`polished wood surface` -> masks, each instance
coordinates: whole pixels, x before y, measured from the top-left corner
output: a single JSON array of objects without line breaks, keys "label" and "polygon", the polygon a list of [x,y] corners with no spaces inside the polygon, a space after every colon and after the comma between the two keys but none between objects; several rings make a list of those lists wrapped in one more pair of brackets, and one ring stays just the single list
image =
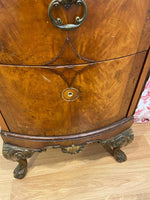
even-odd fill
[{"label": "polished wood surface", "polygon": [[[87,18],[82,27],[74,31],[68,32],[70,37],[73,45],[79,54],[86,58],[88,58],[96,61],[105,60],[131,54],[137,52],[148,49],[150,44],[150,14],[149,10],[150,6],[150,0],[122,0],[118,2],[117,0],[111,0],[107,1],[103,0],[92,1],[90,0],[86,0],[87,6],[88,8],[89,6]],[[75,13],[75,9],[70,15],[70,21],[72,17],[72,13]]]},{"label": "polished wood surface", "polygon": [[128,113],[127,117],[128,116],[130,116],[134,114],[135,109],[136,105],[137,107],[138,101],[144,88],[145,84],[144,84],[149,76],[150,76],[150,49],[147,53],[146,60],[145,58],[144,68],[142,69],[141,76],[139,78],[138,84],[137,86],[132,100],[131,103]]},{"label": "polished wood surface", "polygon": [[[135,134],[135,141],[128,146],[123,148],[127,153],[128,157],[128,161],[120,164],[115,161],[99,144],[89,144],[84,151],[78,154],[74,155],[63,154],[59,149],[48,149],[46,153],[44,152],[40,154],[36,153],[29,161],[29,167],[27,176],[21,181],[13,178],[12,174],[12,170],[16,165],[16,163],[7,160],[3,158],[0,150],[0,200],[39,200],[43,199],[48,200],[75,200],[79,199],[84,200],[150,200],[150,180],[149,182],[150,173],[150,124],[134,124],[132,127]],[[2,140],[0,140],[0,148],[2,148]]]},{"label": "polished wood surface", "polygon": [[[148,71],[149,59],[148,53],[150,42],[150,0],[123,0],[118,3],[118,0],[112,0],[106,1],[102,0],[85,0],[88,10],[87,18],[83,24],[78,29],[71,31],[63,31],[55,27],[50,21],[48,14],[48,10],[49,0],[40,0],[32,2],[31,0],[0,0],[0,91],[0,107],[1,115],[6,125],[2,134],[4,141],[9,143],[27,147],[37,148],[51,145],[51,140],[44,143],[37,138],[37,143],[31,138],[35,136],[46,137],[68,137],[77,136],[78,140],[61,141],[63,146],[78,143],[88,142],[97,139],[104,139],[112,137],[130,127],[133,122],[132,117]],[[82,6],[72,5],[68,10],[61,7],[53,8],[53,14],[54,18],[60,17],[64,23],[73,23],[75,16],[83,16],[83,11]],[[91,138],[81,139],[79,134],[85,134]],[[108,133],[101,136],[94,135],[97,131],[100,133]],[[61,145],[54,140],[54,145]],[[114,124],[117,124],[117,128],[113,129]],[[27,141],[23,139],[27,136]],[[21,137],[17,137],[19,133]]]},{"label": "polished wood surface", "polygon": [[[79,65],[72,68],[60,68],[56,69],[31,67],[0,66],[0,101],[1,111],[11,132],[29,135],[52,136],[76,134],[84,132],[87,132],[102,128],[125,118],[126,118],[128,108],[130,104],[130,100],[134,92],[146,53],[147,52],[107,62],[98,63],[93,65]],[[65,101],[62,97],[62,92],[69,87],[76,88],[80,94],[76,100],[72,101]]]},{"label": "polished wood surface", "polygon": [[[150,31],[150,15],[149,11],[150,5],[150,0],[123,0],[118,3],[118,0],[111,0],[107,1],[103,0],[85,0],[88,10],[88,14],[86,19],[82,26],[73,31],[63,31],[55,27],[50,21],[48,14],[48,6],[51,1],[49,0],[40,0],[36,1],[26,0],[0,0],[0,63],[3,64],[30,65],[53,65],[76,64],[106,60],[128,55],[145,50],[149,48],[150,39],[149,35]],[[54,9],[54,17],[60,17],[64,23],[73,23],[74,19],[77,15],[82,16],[83,10],[78,6],[73,6],[67,10],[60,8]]]}]

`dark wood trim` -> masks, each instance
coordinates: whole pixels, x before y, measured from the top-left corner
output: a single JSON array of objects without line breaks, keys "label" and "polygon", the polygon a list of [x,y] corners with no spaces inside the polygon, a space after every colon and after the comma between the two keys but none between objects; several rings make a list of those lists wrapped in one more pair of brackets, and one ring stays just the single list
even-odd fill
[{"label": "dark wood trim", "polygon": [[148,49],[144,49],[144,50],[130,54],[118,57],[112,58],[109,59],[96,61],[87,63],[82,63],[74,64],[68,65],[70,64],[64,65],[45,65],[47,64],[41,65],[26,65],[8,64],[0,63],[0,67],[6,66],[11,67],[15,67],[22,68],[20,67],[33,68],[46,68],[50,69],[63,68],[70,68],[71,65],[71,68],[75,68],[74,67],[82,65],[82,66],[85,65],[90,65],[88,66],[101,63],[106,62],[107,62],[120,59],[136,55],[143,53],[148,51]]},{"label": "dark wood trim", "polygon": [[2,130],[9,131],[10,133],[10,130],[6,121],[1,111],[0,112],[0,126]]},{"label": "dark wood trim", "polygon": [[126,118],[108,126],[100,129],[88,132],[73,135],[59,136],[38,136],[24,135],[16,133],[9,132],[7,131],[3,131],[2,129],[1,134],[2,136],[14,138],[26,140],[35,140],[43,142],[51,141],[52,142],[60,142],[74,140],[78,140],[88,138],[95,137],[100,135],[105,134],[110,131],[116,129],[125,124],[131,121],[133,121],[133,116]]},{"label": "dark wood trim", "polygon": [[68,34],[63,45],[60,51],[56,57],[49,61],[45,63],[41,64],[41,66],[43,66],[52,65],[53,67],[53,62],[57,60],[61,55],[62,54],[64,49],[67,42],[68,41],[69,42],[71,46],[73,51],[78,58],[82,60],[87,62],[88,63],[92,63],[90,62],[95,63],[95,61],[93,60],[91,60],[87,58],[85,58],[79,54],[73,45],[70,37],[69,36]]}]

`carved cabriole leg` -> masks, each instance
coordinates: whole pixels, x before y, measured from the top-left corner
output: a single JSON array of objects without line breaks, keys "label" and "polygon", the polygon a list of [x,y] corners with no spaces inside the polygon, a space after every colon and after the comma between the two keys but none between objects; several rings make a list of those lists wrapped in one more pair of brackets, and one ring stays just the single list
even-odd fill
[{"label": "carved cabriole leg", "polygon": [[34,153],[35,152],[39,150],[34,150],[26,148],[24,148],[20,147],[7,144],[4,143],[3,146],[3,156],[7,159],[14,161],[17,161],[19,163],[17,167],[15,168],[14,173],[14,177],[20,179],[24,178],[27,172],[27,159],[31,157]]},{"label": "carved cabriole leg", "polygon": [[127,145],[133,141],[134,137],[133,133],[131,128],[127,130],[113,138],[103,141],[102,143],[105,149],[111,153],[118,162],[123,162],[127,160],[127,158],[125,154],[120,148]]}]

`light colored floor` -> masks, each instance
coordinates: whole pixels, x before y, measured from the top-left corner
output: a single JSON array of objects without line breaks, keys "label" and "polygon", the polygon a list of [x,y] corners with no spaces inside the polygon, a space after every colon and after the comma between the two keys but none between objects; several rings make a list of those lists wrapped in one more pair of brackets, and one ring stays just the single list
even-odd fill
[{"label": "light colored floor", "polygon": [[[64,154],[58,149],[50,149],[46,152],[39,154],[35,154],[29,161],[29,167],[27,176],[22,180],[18,180],[13,178],[12,172],[16,165],[16,163],[7,160],[3,158],[0,151],[0,200],[150,200],[150,123],[145,125],[134,125],[133,128],[135,135],[135,139],[133,143],[123,149],[126,153],[128,157],[128,161],[122,164],[118,163],[98,144],[89,144],[80,154],[74,155]],[[0,147],[2,147],[2,140],[0,140]]]}]

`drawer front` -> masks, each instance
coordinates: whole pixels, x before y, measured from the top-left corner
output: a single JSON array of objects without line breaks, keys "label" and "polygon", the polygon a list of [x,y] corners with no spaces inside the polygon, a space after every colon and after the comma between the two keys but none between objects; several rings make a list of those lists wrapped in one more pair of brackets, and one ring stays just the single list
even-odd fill
[{"label": "drawer front", "polygon": [[72,68],[58,68],[52,69],[52,67],[47,68],[23,66],[14,67],[10,65],[4,66],[0,66],[0,109],[6,121],[11,132],[15,132],[21,134],[50,136],[55,135],[66,135],[86,132],[102,128],[118,121],[126,117],[142,67],[146,53],[146,52],[135,55],[107,62],[102,62],[91,65],[77,65]]},{"label": "drawer front", "polygon": [[[95,0],[97,1],[86,0],[87,6],[89,8],[87,18],[84,23],[82,27],[74,31],[68,32],[73,46],[82,57],[97,61],[106,60],[110,59],[124,56],[132,54],[148,49],[150,44],[150,0],[120,0],[122,1],[114,0]],[[72,14],[69,15],[71,21],[71,17],[72,19]]]},{"label": "drawer front", "polygon": [[[55,27],[50,20],[48,13],[48,8],[51,1],[49,0],[40,0],[36,1],[28,0],[0,0],[0,63],[4,64],[27,65],[60,65],[86,63],[110,59],[127,55],[147,49],[150,42],[149,32],[150,34],[150,13],[147,12],[150,8],[150,0],[123,0],[118,3],[118,0],[111,0],[107,1],[103,0],[85,0],[87,8],[87,15],[82,25],[74,30],[68,31]],[[62,20],[64,24],[74,23],[76,16],[82,17],[84,11],[83,6],[78,6],[74,4],[68,9],[66,9],[62,6],[52,9],[53,17],[55,20],[58,16]]]},{"label": "drawer front", "polygon": [[0,0],[0,63],[10,64],[29,65],[37,65],[41,64],[43,65],[48,62],[54,59],[55,60],[64,44],[64,42],[67,36],[67,32],[63,32],[56,29],[50,21],[48,15],[48,6],[51,1],[43,0],[33,1],[29,0],[23,1],[25,0]]}]

